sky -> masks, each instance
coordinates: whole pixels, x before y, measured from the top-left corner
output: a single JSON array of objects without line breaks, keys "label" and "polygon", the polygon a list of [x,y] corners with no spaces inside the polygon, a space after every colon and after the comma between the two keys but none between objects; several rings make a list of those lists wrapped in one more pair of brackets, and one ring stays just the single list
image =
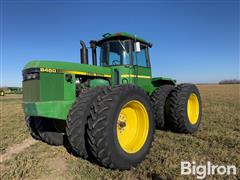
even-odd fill
[{"label": "sky", "polygon": [[50,0],[1,0],[1,18],[0,31],[1,45],[0,49],[1,67],[1,82],[0,86],[21,86],[22,80],[22,76],[21,72],[25,64],[32,60],[54,60],[72,62],[80,62],[79,57],[80,40],[84,40],[87,44],[91,39],[100,39],[104,33],[127,32],[151,42],[153,46],[150,50],[153,77],[168,77],[176,79],[180,82],[203,83],[216,83],[221,80],[226,79],[239,79],[240,75],[239,54],[239,11],[240,1],[236,0],[153,0],[146,1],[142,0],[118,0],[114,1],[108,0],[67,0],[62,0],[58,1]]}]

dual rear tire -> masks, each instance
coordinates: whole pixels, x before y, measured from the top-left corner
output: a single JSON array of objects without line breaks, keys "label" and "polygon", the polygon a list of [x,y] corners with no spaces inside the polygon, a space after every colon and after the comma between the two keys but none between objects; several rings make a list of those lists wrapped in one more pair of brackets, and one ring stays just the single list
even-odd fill
[{"label": "dual rear tire", "polygon": [[197,131],[202,120],[202,110],[201,97],[199,92],[196,86],[192,84],[181,84],[172,90],[172,91],[169,95],[169,96],[166,103],[166,124],[167,128],[175,132],[182,133],[194,133]]},{"label": "dual rear tire", "polygon": [[174,132],[183,133],[193,133],[197,131],[199,126],[201,122],[202,110],[201,99],[200,94],[196,86],[192,84],[181,84],[175,87],[172,85],[165,85],[161,86],[155,90],[151,97],[152,106],[154,111],[155,119],[158,129],[166,129],[170,130]]},{"label": "dual rear tire", "polygon": [[166,129],[166,115],[167,117],[166,110],[166,105],[167,99],[169,96],[169,95],[174,88],[174,86],[172,85],[163,85],[156,88],[156,89],[151,96],[151,102],[154,114],[154,118],[156,123],[156,127],[159,129]]}]

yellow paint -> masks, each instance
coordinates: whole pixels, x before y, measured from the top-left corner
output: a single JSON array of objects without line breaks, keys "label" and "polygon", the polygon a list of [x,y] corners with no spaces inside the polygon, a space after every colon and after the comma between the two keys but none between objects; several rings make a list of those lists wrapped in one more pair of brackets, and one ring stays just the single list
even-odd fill
[{"label": "yellow paint", "polygon": [[40,68],[40,72],[55,73],[64,73],[75,74],[89,76],[106,77],[111,78],[111,75],[107,74],[95,73],[88,72],[74,71],[57,69],[47,68],[42,68],[44,67]]},{"label": "yellow paint", "polygon": [[137,78],[135,77],[139,78],[143,78],[150,79],[151,77],[151,76],[137,75],[136,75],[122,74],[121,77],[123,78],[127,78],[131,77],[132,78]]},{"label": "yellow paint", "polygon": [[135,153],[139,151],[144,145],[146,141],[148,135],[149,129],[149,121],[148,114],[146,109],[142,103],[136,100],[132,100],[125,104],[122,108],[119,115],[117,125],[117,133],[118,141],[121,147],[125,152],[130,153]]},{"label": "yellow paint", "polygon": [[85,75],[87,75],[87,73],[85,72],[73,71],[64,70],[60,71],[60,72],[72,74]]},{"label": "yellow paint", "polygon": [[111,78],[111,75],[108,75],[104,74],[103,77],[107,77]]},{"label": "yellow paint", "polygon": [[195,93],[191,93],[188,100],[187,109],[188,118],[191,124],[194,125],[196,124],[199,116],[199,103],[197,95]]},{"label": "yellow paint", "polygon": [[[56,73],[58,72],[61,73],[78,74],[79,75],[91,76],[106,77],[111,78],[111,75],[107,74],[102,74],[87,72],[76,71],[64,70],[60,70],[48,68],[40,68],[40,72]],[[151,77],[152,76],[138,75],[122,74],[121,77],[124,78],[139,78],[150,79]]]},{"label": "yellow paint", "polygon": [[90,76],[94,76],[109,77],[110,79],[111,75],[105,74],[100,74],[96,73],[86,72],[74,71],[62,70],[62,72],[67,73],[74,74],[83,75]]}]

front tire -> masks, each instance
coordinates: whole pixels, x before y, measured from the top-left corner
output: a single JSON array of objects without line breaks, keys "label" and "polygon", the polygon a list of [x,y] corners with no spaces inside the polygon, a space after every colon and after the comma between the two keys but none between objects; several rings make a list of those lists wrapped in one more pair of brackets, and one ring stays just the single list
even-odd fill
[{"label": "front tire", "polygon": [[133,166],[134,167],[144,159],[149,150],[153,140],[154,128],[154,121],[149,98],[147,94],[141,89],[132,85],[122,85],[124,86],[119,86],[105,90],[105,94],[98,98],[98,100],[94,105],[91,111],[91,117],[88,122],[88,141],[91,148],[90,149],[92,153],[100,164],[108,168],[125,170],[123,169],[128,169]]},{"label": "front tire", "polygon": [[65,126],[65,122],[60,120],[56,120],[48,118],[31,116],[26,116],[25,118],[26,124],[29,130],[30,134],[34,139],[43,141],[44,142],[50,145],[53,145],[58,146],[63,145],[63,139]]},{"label": "front tire", "polygon": [[41,138],[42,141],[50,145],[59,146],[63,145],[64,141],[65,121],[61,120],[49,119],[51,118],[38,117],[39,124],[38,122],[37,127],[37,129],[38,133]]},{"label": "front tire", "polygon": [[68,139],[69,142],[73,151],[78,155],[86,159],[87,158],[89,157],[89,154],[86,141],[86,128],[88,119],[90,115],[90,111],[93,104],[96,101],[97,97],[103,89],[104,88],[99,87],[92,89],[88,89],[82,92],[73,105],[68,115],[66,132]]},{"label": "front tire", "polygon": [[39,123],[37,122],[36,121],[36,117],[30,116],[26,116],[25,119],[26,124],[31,136],[35,139],[37,140],[41,140],[41,138],[36,128],[36,123]]}]

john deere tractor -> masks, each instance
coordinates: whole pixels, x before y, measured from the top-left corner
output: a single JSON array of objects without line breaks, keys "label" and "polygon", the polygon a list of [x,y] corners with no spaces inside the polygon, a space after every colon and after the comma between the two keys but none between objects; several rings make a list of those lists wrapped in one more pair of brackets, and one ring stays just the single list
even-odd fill
[{"label": "john deere tractor", "polygon": [[[99,164],[108,168],[125,170],[134,167],[144,159],[149,150],[153,140],[155,126],[159,129],[163,129],[181,133],[192,133],[196,132],[201,122],[201,111],[202,111],[200,94],[196,86],[192,84],[181,84],[177,85],[175,80],[163,77],[152,77],[149,50],[152,46],[152,44],[142,39],[127,33],[118,33],[112,34],[106,33],[101,40],[92,40],[89,49],[81,40],[81,63],[74,63],[58,61],[32,61],[25,65],[23,72],[23,106],[26,117],[26,122],[33,138],[40,140],[52,145],[61,145],[67,141],[75,154],[83,158],[94,158]],[[92,50],[92,66],[88,62],[88,49]],[[97,56],[97,52],[100,52],[100,56]]]},{"label": "john deere tractor", "polygon": [[5,96],[5,91],[1,89],[0,90],[0,96]]}]

